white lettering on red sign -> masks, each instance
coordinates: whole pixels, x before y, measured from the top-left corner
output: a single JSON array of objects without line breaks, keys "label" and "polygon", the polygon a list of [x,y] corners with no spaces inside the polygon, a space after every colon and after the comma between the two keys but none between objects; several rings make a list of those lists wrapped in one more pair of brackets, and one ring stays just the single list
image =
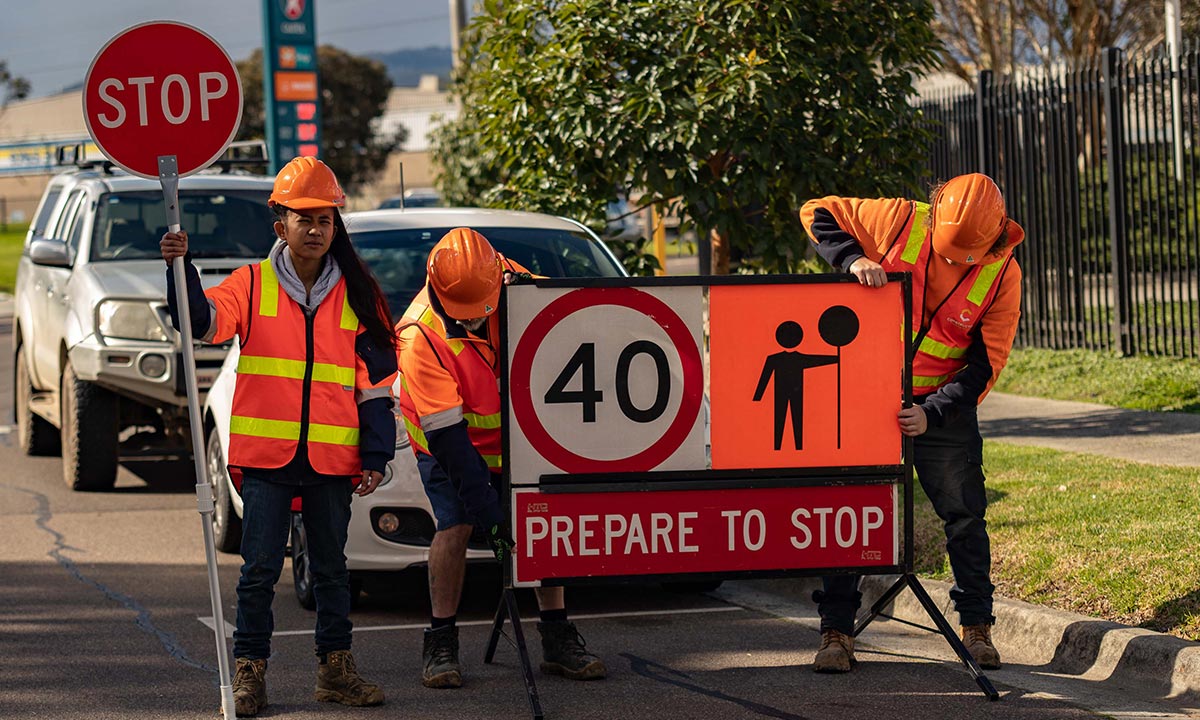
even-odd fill
[{"label": "white lettering on red sign", "polygon": [[[127,88],[136,88],[136,103],[138,126],[146,127],[157,118],[150,116],[153,111],[148,102],[148,86],[157,86],[158,106],[162,118],[172,125],[184,124],[190,118],[193,102],[193,87],[184,76],[179,74],[169,74],[159,84],[154,76],[127,77],[124,82],[117,78],[106,78],[99,83],[99,97],[112,108],[96,115],[100,124],[109,129],[120,128],[129,116],[125,105],[132,103],[132,98],[128,97]],[[218,72],[201,72],[196,79],[196,100],[199,107],[201,121],[208,122],[210,115],[210,103],[225,96],[228,91],[228,82],[223,74]]]}]

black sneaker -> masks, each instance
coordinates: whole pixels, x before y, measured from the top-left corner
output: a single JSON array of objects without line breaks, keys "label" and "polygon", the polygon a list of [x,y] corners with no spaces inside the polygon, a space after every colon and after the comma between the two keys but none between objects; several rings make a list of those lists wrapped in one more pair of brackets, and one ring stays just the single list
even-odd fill
[{"label": "black sneaker", "polygon": [[536,627],[541,635],[543,650],[543,661],[540,667],[543,673],[561,675],[572,680],[592,680],[606,677],[606,667],[600,659],[586,650],[585,641],[572,622],[539,622]]},{"label": "black sneaker", "polygon": [[457,627],[444,627],[436,630],[428,629],[424,630],[422,684],[430,688],[458,688],[462,686],[461,668],[458,660],[459,644]]}]

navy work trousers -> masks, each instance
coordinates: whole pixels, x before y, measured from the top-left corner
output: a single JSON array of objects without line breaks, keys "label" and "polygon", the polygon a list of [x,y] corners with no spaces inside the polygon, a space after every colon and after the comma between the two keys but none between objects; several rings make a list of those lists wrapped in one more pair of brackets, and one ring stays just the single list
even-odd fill
[{"label": "navy work trousers", "polygon": [[307,542],[307,557],[312,573],[317,615],[315,641],[317,655],[351,648],[351,636],[349,575],[344,554],[353,486],[347,481],[294,485],[271,482],[247,468],[243,470],[242,496],[244,504],[241,552],[244,563],[237,589],[237,619],[234,637],[235,658],[266,659],[270,654],[270,641],[274,626],[272,608],[274,588],[280,576],[291,524],[291,501],[296,494],[302,498],[302,516]]},{"label": "navy work trousers", "polygon": [[[959,413],[957,418],[940,428],[930,428],[922,435],[915,438],[914,464],[919,480],[935,511],[944,524],[947,551],[955,581],[950,592],[962,625],[993,624],[993,585],[990,580],[990,543],[986,528],[985,512],[987,504],[982,467],[982,444],[976,412],[974,408]],[[852,632],[856,613],[862,603],[858,576],[845,575],[824,577],[824,590],[813,594],[818,605],[822,631],[831,629],[848,634]]]}]

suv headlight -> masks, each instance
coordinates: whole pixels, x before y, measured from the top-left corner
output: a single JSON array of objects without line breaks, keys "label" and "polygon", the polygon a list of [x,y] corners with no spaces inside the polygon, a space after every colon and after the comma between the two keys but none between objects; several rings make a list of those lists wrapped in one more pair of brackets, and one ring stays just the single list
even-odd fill
[{"label": "suv headlight", "polygon": [[97,314],[97,329],[99,334],[107,338],[116,338],[143,341],[168,342],[169,337],[151,306],[147,303],[136,301],[108,300],[100,303]]}]

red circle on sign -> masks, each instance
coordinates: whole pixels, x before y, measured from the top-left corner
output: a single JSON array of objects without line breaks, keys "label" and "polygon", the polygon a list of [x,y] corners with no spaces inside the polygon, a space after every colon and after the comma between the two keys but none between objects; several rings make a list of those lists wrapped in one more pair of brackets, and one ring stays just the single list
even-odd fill
[{"label": "red circle on sign", "polygon": [[[700,410],[703,396],[703,370],[699,351],[685,323],[670,307],[656,297],[633,288],[597,288],[575,290],[553,301],[534,317],[518,341],[510,370],[510,400],[514,414],[532,447],[551,463],[566,472],[642,472],[650,470],[668,458],[686,439]],[[551,329],[568,316],[580,310],[600,305],[615,305],[635,310],[655,321],[667,334],[680,357],[683,377],[683,395],[677,415],[660,438],[644,450],[629,457],[615,460],[597,460],[574,453],[557,442],[544,427],[533,405],[531,382],[532,365],[536,351]]]},{"label": "red circle on sign", "polygon": [[153,179],[159,177],[158,156],[175,155],[180,177],[208,166],[226,150],[239,128],[242,110],[242,88],[236,68],[227,53],[213,38],[197,28],[177,22],[157,21],[130,27],[109,40],[92,61],[85,80],[82,105],[89,133],[105,156],[130,173]]}]

